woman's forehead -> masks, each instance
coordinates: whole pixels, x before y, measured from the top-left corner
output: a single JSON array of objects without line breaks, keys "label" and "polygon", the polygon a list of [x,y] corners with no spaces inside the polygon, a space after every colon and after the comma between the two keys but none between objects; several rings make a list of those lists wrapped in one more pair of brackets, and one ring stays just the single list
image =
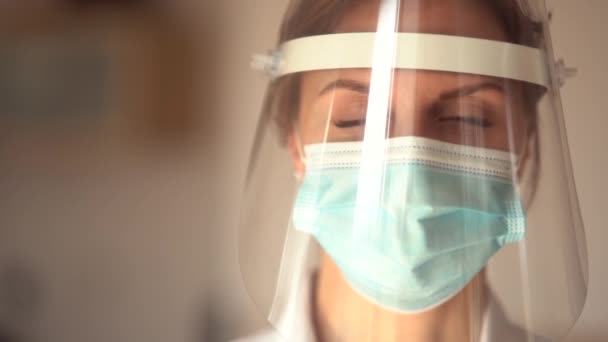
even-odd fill
[{"label": "woman's forehead", "polygon": [[[505,28],[487,0],[400,0],[398,18],[399,22],[398,31],[403,32],[415,32],[437,34],[453,35],[502,41],[507,41],[507,34]],[[379,20],[390,20],[390,18],[379,18],[379,11],[381,0],[360,0],[348,10],[336,28],[336,32],[340,33],[349,32],[372,32],[377,30]]]}]

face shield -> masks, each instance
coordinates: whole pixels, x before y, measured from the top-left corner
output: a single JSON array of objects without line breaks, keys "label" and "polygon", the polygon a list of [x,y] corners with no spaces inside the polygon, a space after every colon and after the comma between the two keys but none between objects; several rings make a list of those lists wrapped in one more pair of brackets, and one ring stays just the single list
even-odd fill
[{"label": "face shield", "polygon": [[374,340],[399,337],[422,338],[427,327],[433,341],[480,341],[505,326],[517,328],[529,342],[540,336],[556,340],[565,335],[579,317],[586,296],[587,274],[585,239],[572,176],[559,93],[567,69],[555,61],[550,43],[548,16],[543,1],[427,0],[326,1],[301,0],[291,3],[282,28],[279,48],[269,55],[255,60],[272,78],[253,147],[239,228],[239,260],[244,283],[253,301],[281,335],[290,340],[300,333],[296,326],[308,320],[322,340]]}]

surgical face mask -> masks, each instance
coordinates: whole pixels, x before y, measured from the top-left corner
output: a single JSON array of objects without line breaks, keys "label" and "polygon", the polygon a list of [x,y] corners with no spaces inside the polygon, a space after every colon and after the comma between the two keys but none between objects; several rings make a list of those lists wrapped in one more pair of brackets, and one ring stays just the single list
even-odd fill
[{"label": "surgical face mask", "polygon": [[[364,152],[365,142],[306,145],[307,167],[294,207],[293,222],[296,229],[312,234],[355,290],[370,301],[390,310],[406,313],[425,311],[440,305],[461,291],[486,264],[493,255],[508,243],[523,239],[525,231],[525,219],[521,203],[512,180],[515,157],[510,153],[447,143],[416,137],[406,137],[386,140],[382,149],[371,154]],[[369,167],[369,155],[376,159],[373,166]]]}]

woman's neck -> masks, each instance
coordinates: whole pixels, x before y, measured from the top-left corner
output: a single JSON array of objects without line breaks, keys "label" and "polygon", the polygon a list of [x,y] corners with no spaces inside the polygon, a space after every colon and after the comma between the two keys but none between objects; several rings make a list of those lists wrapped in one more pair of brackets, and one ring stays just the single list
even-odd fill
[{"label": "woman's neck", "polygon": [[441,306],[422,313],[409,315],[387,310],[368,301],[357,293],[347,282],[331,259],[324,252],[321,256],[321,266],[317,281],[314,302],[314,315],[318,339],[323,342],[346,341],[385,341],[440,342],[444,341],[457,342],[477,341],[481,330],[482,317],[486,302],[482,272],[478,274],[462,291]]}]

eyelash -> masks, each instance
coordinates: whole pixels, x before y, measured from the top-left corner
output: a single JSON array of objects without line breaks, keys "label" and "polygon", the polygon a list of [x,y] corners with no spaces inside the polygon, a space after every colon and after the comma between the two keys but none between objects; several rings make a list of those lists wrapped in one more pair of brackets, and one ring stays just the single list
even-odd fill
[{"label": "eyelash", "polygon": [[[456,121],[461,122],[467,124],[475,125],[484,128],[488,128],[494,125],[488,120],[481,118],[469,116],[451,116],[449,117],[438,118],[440,122],[452,121]],[[338,121],[333,124],[339,128],[350,128],[358,126],[361,126],[365,124],[365,119],[359,120],[352,120]]]},{"label": "eyelash", "polygon": [[364,119],[360,119],[358,120],[347,120],[337,121],[333,124],[338,128],[350,128],[365,125],[366,120]]},{"label": "eyelash", "polygon": [[[477,126],[483,128],[489,128],[493,126],[492,122],[486,119],[475,116],[457,115],[452,116],[448,116],[440,117],[438,119],[439,122],[459,122],[464,124]],[[365,119],[359,119],[357,120],[343,120],[337,121],[333,124],[338,128],[345,129],[365,125],[366,121]]]},{"label": "eyelash", "polygon": [[488,128],[493,126],[493,123],[487,119],[474,116],[463,116],[457,115],[455,116],[440,117],[438,120],[441,122],[452,121],[462,122],[461,123],[473,125],[484,128]]}]

